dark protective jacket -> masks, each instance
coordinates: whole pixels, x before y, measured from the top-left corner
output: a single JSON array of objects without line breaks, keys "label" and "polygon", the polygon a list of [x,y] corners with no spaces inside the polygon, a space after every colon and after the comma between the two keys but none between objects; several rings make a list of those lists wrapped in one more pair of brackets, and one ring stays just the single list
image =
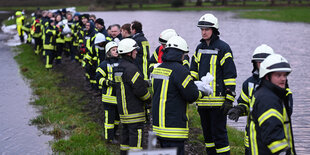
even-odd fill
[{"label": "dark protective jacket", "polygon": [[56,36],[58,32],[58,30],[54,24],[54,26],[50,25],[49,24],[45,31],[45,38],[43,44],[43,49],[46,50],[55,50],[56,46]]},{"label": "dark protective jacket", "polygon": [[[286,90],[279,87],[266,80],[263,80],[260,85],[255,92],[250,104],[250,130],[249,136],[251,155],[257,155],[264,154],[262,155],[276,154],[282,151],[286,151],[286,154],[296,154],[295,150],[291,124],[291,119],[287,112],[288,106],[288,97],[285,95],[288,93]],[[288,148],[288,150],[284,150]]]},{"label": "dark protective jacket", "polygon": [[41,23],[41,20],[39,19],[35,19],[32,25],[31,30],[30,32],[33,38],[41,38],[43,31],[44,27]]},{"label": "dark protective jacket", "polygon": [[233,55],[229,45],[223,41],[219,39],[219,36],[214,35],[211,40],[208,46],[205,40],[201,39],[201,43],[197,47],[195,53],[192,58],[190,69],[191,73],[195,80],[199,80],[209,72],[214,78],[210,85],[213,89],[213,94],[206,96],[202,99],[196,102],[200,108],[207,107],[221,107],[225,100],[227,99],[233,102],[234,101],[234,97],[228,94],[226,94],[226,90],[230,89],[231,93],[235,91],[236,80],[237,74],[235,65],[233,59]]},{"label": "dark protective jacket", "polygon": [[113,68],[118,66],[119,64],[119,59],[114,57],[110,58],[108,58],[100,64],[96,71],[96,78],[98,85],[99,83],[99,88],[101,85],[102,91],[102,102],[105,104],[111,104],[116,106],[117,104],[115,89],[114,87],[113,89],[113,85],[110,85],[110,81],[115,81],[114,79]]},{"label": "dark protective jacket", "polygon": [[130,123],[145,122],[146,118],[145,113],[145,104],[149,104],[151,101],[151,95],[147,88],[148,83],[144,81],[141,74],[139,70],[135,64],[133,59],[127,56],[124,56],[120,59],[119,66],[114,68],[114,72],[115,81],[117,82],[116,87],[116,93],[117,99],[118,109],[120,116],[121,123]]},{"label": "dark protective jacket", "polygon": [[[160,63],[164,62],[162,60],[162,58],[164,51],[163,45],[159,45],[161,46],[158,46],[149,60],[149,68],[153,67],[156,63]],[[189,56],[187,55],[184,56],[183,64],[185,67],[189,69]]]},{"label": "dark protective jacket", "polygon": [[188,134],[189,130],[188,125],[188,103],[191,103],[202,97],[202,93],[198,89],[193,80],[188,69],[182,65],[182,52],[176,49],[167,49],[163,57],[164,62],[154,69],[151,75],[152,83],[152,87],[154,92],[152,105],[153,123],[153,129],[158,137],[162,139],[184,140],[188,138]]},{"label": "dark protective jacket", "polygon": [[139,33],[136,33],[136,34],[132,36],[132,40],[133,38],[137,43],[140,48],[138,50],[137,56],[135,60],[135,64],[137,65],[139,70],[142,74],[142,76],[144,80],[148,80],[148,61],[150,57],[149,54],[149,50],[150,46],[148,41],[145,37],[143,33],[143,32]]},{"label": "dark protective jacket", "polygon": [[[250,111],[250,103],[253,96],[260,82],[260,79],[257,70],[254,70],[253,75],[243,82],[242,86],[241,93],[237,101],[239,106],[242,106],[244,111],[243,112],[241,115],[242,116],[248,116]],[[285,88],[288,93],[286,94],[289,100],[289,108],[288,113],[290,117],[292,113],[292,111],[293,99],[291,91],[289,88]],[[246,147],[249,147],[248,135],[249,131],[249,120],[248,120],[246,125],[245,132],[244,143]]]}]

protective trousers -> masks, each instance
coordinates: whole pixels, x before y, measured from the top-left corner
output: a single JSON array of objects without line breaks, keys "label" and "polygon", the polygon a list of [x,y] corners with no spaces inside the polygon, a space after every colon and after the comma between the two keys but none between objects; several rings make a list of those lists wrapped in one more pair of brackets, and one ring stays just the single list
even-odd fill
[{"label": "protective trousers", "polygon": [[53,63],[55,56],[55,51],[53,50],[45,50],[46,54],[46,63],[45,68],[48,69],[52,68]]},{"label": "protective trousers", "polygon": [[130,150],[142,150],[143,148],[142,149],[143,132],[144,122],[137,122],[139,123],[122,124],[121,138],[120,153],[122,155],[127,155],[127,151]]},{"label": "protective trousers", "polygon": [[[73,46],[71,41],[67,41],[66,40],[65,45],[64,47],[65,51],[64,55],[67,57],[71,56],[73,54],[71,53],[72,51],[71,52],[72,46]],[[72,61],[72,58],[71,59]]]},{"label": "protective trousers", "polygon": [[225,155],[229,155],[230,153],[230,148],[227,133],[226,125],[227,121],[227,117],[223,114],[221,110],[216,108],[200,108],[199,106],[198,110],[201,120],[201,124],[202,126],[206,149],[208,155],[214,155],[218,154]]},{"label": "protective trousers", "polygon": [[56,43],[56,57],[55,55],[56,59],[56,64],[60,64],[61,63],[62,55],[64,47],[64,43]]},{"label": "protective trousers", "polygon": [[120,120],[119,114],[118,112],[117,105],[108,104],[104,104],[105,119],[104,123],[105,129],[104,128],[105,134],[104,132],[105,138],[106,140],[110,141],[114,139],[115,138],[115,134],[118,128],[118,127]]},{"label": "protective trousers", "polygon": [[34,38],[35,42],[35,54],[37,54],[37,55],[41,52],[43,44],[42,39],[40,38]]},{"label": "protective trousers", "polygon": [[172,147],[177,148],[177,155],[184,155],[184,141],[177,141],[167,140],[159,139],[160,144],[161,148],[170,148]]},{"label": "protective trousers", "polygon": [[86,63],[85,70],[86,73],[85,74],[86,77],[89,81],[91,85],[92,89],[97,90],[98,88],[96,78],[95,79],[96,73],[96,67],[95,65],[91,65],[88,63]]}]

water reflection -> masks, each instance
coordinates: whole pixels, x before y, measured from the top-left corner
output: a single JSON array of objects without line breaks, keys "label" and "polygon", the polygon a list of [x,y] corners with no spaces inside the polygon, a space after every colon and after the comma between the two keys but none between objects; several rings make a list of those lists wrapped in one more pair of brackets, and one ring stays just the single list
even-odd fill
[{"label": "water reflection", "polygon": [[[274,49],[276,53],[282,54],[291,64],[293,71],[289,77],[290,87],[293,93],[294,97],[293,129],[294,131],[296,147],[299,154],[307,154],[310,150],[309,141],[310,143],[310,125],[309,121],[310,117],[309,108],[306,107],[310,99],[309,95],[310,85],[309,79],[310,75],[310,64],[308,62],[310,58],[310,54],[308,54],[309,49],[310,31],[310,25],[302,23],[294,23],[276,22],[261,20],[253,20],[233,18],[234,14],[230,12],[210,12],[219,18],[219,30],[221,33],[220,38],[229,43],[233,51],[234,57],[238,72],[237,85],[237,94],[240,94],[241,85],[244,80],[251,75],[252,65],[250,59],[255,48],[260,44],[265,43],[269,45]],[[159,44],[158,38],[161,31],[168,28],[173,28],[186,40],[189,45],[190,51],[190,55],[192,55],[200,39],[200,31],[196,26],[198,20],[206,11],[171,12],[151,11],[124,11],[120,12],[90,12],[105,20],[106,26],[117,23],[121,25],[136,20],[141,21],[143,25],[143,30],[151,46],[152,53]],[[243,117],[238,123],[228,122],[232,125],[240,129],[244,128],[245,120]]]},{"label": "water reflection", "polygon": [[9,47],[5,46],[3,40],[9,37],[0,33],[0,75],[1,73],[0,80],[0,116],[0,154],[49,154],[52,152],[49,146],[48,141],[52,140],[52,136],[43,135],[35,126],[31,126],[28,124],[30,119],[34,118],[37,115],[35,109],[29,103],[31,95],[31,90],[22,78],[22,77],[19,73],[17,64],[13,58],[13,53],[11,52]]}]

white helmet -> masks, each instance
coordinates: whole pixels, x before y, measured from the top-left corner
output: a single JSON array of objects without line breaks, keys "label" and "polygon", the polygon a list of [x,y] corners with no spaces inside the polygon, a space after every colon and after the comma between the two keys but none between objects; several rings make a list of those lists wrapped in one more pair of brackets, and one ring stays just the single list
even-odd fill
[{"label": "white helmet", "polygon": [[124,39],[119,42],[118,49],[118,54],[124,54],[129,53],[138,48],[138,46],[135,40],[134,40],[130,38],[126,38]]},{"label": "white helmet", "polygon": [[208,13],[204,15],[199,19],[198,25],[197,23],[197,27],[201,28],[206,27],[204,28],[209,27],[213,27],[217,29],[219,29],[218,19],[212,14]]},{"label": "white helmet", "polygon": [[96,44],[106,41],[106,39],[105,35],[101,33],[97,33],[96,36],[94,43],[95,44]]},{"label": "white helmet", "polygon": [[167,29],[163,31],[162,31],[159,37],[159,43],[162,44],[166,44],[169,39],[174,36],[177,36],[178,35],[174,29]]},{"label": "white helmet", "polygon": [[261,63],[259,73],[259,77],[261,78],[268,74],[268,73],[275,72],[286,72],[290,73],[292,71],[290,65],[286,59],[280,55],[278,54],[271,54]]},{"label": "white helmet", "polygon": [[265,58],[271,54],[275,54],[274,53],[273,49],[269,46],[265,44],[261,44],[263,45],[258,46],[254,51],[252,55],[252,61],[251,59],[252,63],[254,61],[260,61],[260,62],[264,60]]},{"label": "white helmet", "polygon": [[181,37],[179,36],[174,36],[170,38],[167,42],[166,46],[167,50],[169,48],[175,48],[180,50],[186,53],[190,52],[189,51],[189,48],[186,41]]},{"label": "white helmet", "polygon": [[111,41],[107,43],[105,47],[106,54],[108,52],[109,52],[110,49],[114,47],[117,47],[118,46],[116,42],[112,41]]}]

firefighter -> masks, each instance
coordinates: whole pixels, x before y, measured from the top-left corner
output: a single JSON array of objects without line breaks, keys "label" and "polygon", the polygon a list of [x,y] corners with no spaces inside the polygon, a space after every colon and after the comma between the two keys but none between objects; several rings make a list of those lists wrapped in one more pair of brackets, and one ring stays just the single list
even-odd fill
[{"label": "firefighter", "polygon": [[43,43],[42,40],[42,35],[44,27],[41,23],[41,18],[42,16],[39,12],[36,16],[31,28],[30,33],[34,39],[35,41],[35,54],[39,55],[39,54],[42,50]]},{"label": "firefighter", "polygon": [[148,80],[148,70],[149,64],[148,66],[148,61],[150,57],[149,54],[149,50],[150,46],[148,40],[146,39],[142,30],[142,24],[138,21],[133,21],[131,24],[131,31],[132,39],[134,39],[137,43],[139,47],[139,48],[136,60],[135,58],[135,63],[138,67],[141,73],[142,73],[142,78],[143,76],[144,80]]},{"label": "firefighter", "polygon": [[104,121],[104,135],[105,140],[114,144],[118,143],[118,142],[115,137],[115,132],[117,131],[119,123],[119,115],[117,107],[117,103],[115,91],[115,82],[113,74],[113,68],[117,66],[118,66],[118,64],[117,43],[112,41],[112,42],[107,43],[105,47],[106,55],[106,59],[100,65],[97,69],[96,72],[96,77],[97,81],[102,88],[102,101],[104,108],[104,112],[105,116]]},{"label": "firefighter", "polygon": [[267,155],[276,154],[295,155],[296,153],[294,145],[294,141],[291,120],[291,118],[288,112],[289,110],[289,98],[286,94],[291,92],[286,90],[287,86],[287,77],[292,70],[289,63],[285,58],[278,54],[271,54],[261,63],[259,73],[259,77],[261,80],[260,84],[255,92],[250,104],[250,119],[249,132],[250,151],[252,155],[258,155],[262,154]]},{"label": "firefighter", "polygon": [[112,40],[109,36],[106,29],[104,24],[104,20],[102,18],[98,18],[95,22],[95,26],[98,32],[104,34],[105,35],[107,40],[111,41]]},{"label": "firefighter", "polygon": [[22,28],[24,24],[24,16],[23,16],[21,11],[18,11],[15,13],[16,17],[16,26],[20,40],[23,44],[24,42],[24,30]]},{"label": "firefighter", "polygon": [[152,108],[153,120],[153,129],[156,134],[162,148],[173,147],[177,148],[178,155],[184,155],[184,142],[188,137],[189,130],[188,125],[188,113],[187,109],[188,107],[188,103],[191,103],[199,99],[205,95],[212,93],[212,90],[206,91],[199,91],[192,78],[189,71],[186,67],[182,65],[185,53],[189,52],[187,44],[185,40],[179,36],[174,36],[168,40],[166,49],[162,59],[164,62],[154,69],[150,77],[151,77],[154,95],[153,96]]},{"label": "firefighter", "polygon": [[62,59],[62,55],[64,50],[65,43],[64,34],[62,32],[64,28],[64,25],[62,21],[62,17],[61,14],[57,14],[55,18],[56,24],[57,29],[58,27],[58,32],[56,40],[56,55],[55,60],[56,58],[56,64],[60,64]]},{"label": "firefighter", "polygon": [[197,27],[201,28],[201,33],[202,37],[201,42],[197,47],[194,55],[193,55],[190,68],[191,74],[196,80],[200,80],[205,75],[209,72],[214,77],[214,81],[210,83],[210,84],[213,89],[213,93],[197,101],[199,115],[200,115],[204,138],[205,142],[206,150],[209,155],[218,154],[230,154],[230,148],[228,139],[226,126],[227,120],[227,112],[232,106],[233,100],[234,102],[236,80],[237,74],[235,65],[233,59],[233,55],[229,45],[219,38],[219,27],[217,18],[212,14],[205,14],[200,18]]},{"label": "firefighter", "polygon": [[137,67],[134,63],[134,59],[136,59],[137,55],[137,48],[139,48],[138,44],[133,39],[127,38],[120,41],[118,48],[118,53],[121,58],[118,67],[115,67],[114,72],[114,76],[116,84],[116,89],[117,103],[118,109],[120,116],[120,120],[122,124],[120,150],[121,155],[126,155],[128,150],[142,150],[143,134],[143,128],[146,122],[145,109],[146,104],[149,105],[151,101],[151,95],[147,88],[147,84],[144,80],[142,75]]},{"label": "firefighter", "polygon": [[70,33],[66,32],[66,34],[64,36],[65,44],[64,46],[65,54],[68,58],[70,55],[70,59],[73,60],[74,58],[74,53],[72,51],[73,45],[72,38],[73,40],[72,34],[73,26],[74,26],[72,14],[71,12],[67,12],[66,16],[67,22],[66,24],[65,22],[65,27],[64,27],[65,29],[68,25],[70,31],[68,32]]},{"label": "firefighter", "polygon": [[[162,56],[163,56],[166,45],[166,44],[168,40],[169,39],[174,36],[178,36],[178,35],[174,29],[167,29],[163,31],[162,31],[159,37],[159,40],[158,40],[161,45],[157,47],[150,59],[149,61],[150,67],[149,65],[150,71],[149,71],[150,73],[153,69],[154,65],[158,63],[162,63]],[[187,54],[183,57],[185,57],[183,61],[183,65],[185,65],[189,70],[189,56]]]},{"label": "firefighter", "polygon": [[[253,65],[252,76],[247,79],[247,80],[243,82],[241,93],[237,101],[238,105],[229,110],[228,115],[229,115],[229,119],[234,120],[237,122],[239,118],[239,116],[248,116],[249,112],[249,107],[250,101],[258,85],[260,80],[259,77],[259,70],[261,62],[269,55],[274,53],[273,49],[269,46],[265,44],[262,44],[255,49],[252,55],[252,60],[251,60]],[[247,123],[245,130],[244,142],[245,148],[245,154],[249,154],[249,148],[248,137],[247,132],[248,134],[248,125]]]},{"label": "firefighter", "polygon": [[48,23],[50,23],[49,24],[45,31],[45,39],[43,44],[43,48],[46,53],[46,63],[45,68],[47,69],[51,69],[53,66],[53,62],[56,56],[56,38],[58,33],[59,33],[57,28],[56,28],[54,19],[52,17]]}]

